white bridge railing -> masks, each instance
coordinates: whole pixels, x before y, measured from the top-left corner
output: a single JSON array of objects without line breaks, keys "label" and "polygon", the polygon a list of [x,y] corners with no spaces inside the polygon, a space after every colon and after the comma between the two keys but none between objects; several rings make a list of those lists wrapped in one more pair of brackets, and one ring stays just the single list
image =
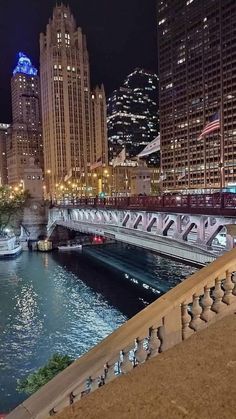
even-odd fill
[{"label": "white bridge railing", "polygon": [[55,415],[66,407],[73,404],[82,397],[114,379],[119,375],[127,373],[140,364],[181,342],[200,330],[221,318],[236,311],[236,250],[235,248],[191,276],[135,316],[61,373],[19,406],[7,417],[11,419],[40,419]]}]

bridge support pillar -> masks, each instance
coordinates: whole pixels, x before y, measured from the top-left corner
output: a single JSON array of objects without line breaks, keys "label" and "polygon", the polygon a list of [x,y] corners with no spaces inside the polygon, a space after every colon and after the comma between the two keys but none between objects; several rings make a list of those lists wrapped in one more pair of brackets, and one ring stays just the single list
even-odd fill
[{"label": "bridge support pillar", "polygon": [[197,238],[196,243],[199,244],[205,244],[205,240],[206,222],[206,217],[203,216],[202,218],[201,216],[198,222],[197,229]]},{"label": "bridge support pillar", "polygon": [[173,235],[174,238],[178,240],[183,240],[182,233],[182,215],[178,215],[176,216],[175,225],[175,231]]},{"label": "bridge support pillar", "polygon": [[164,223],[166,216],[166,214],[164,213],[161,213],[157,214],[157,230],[156,230],[158,235],[163,235],[164,225],[166,223]]}]

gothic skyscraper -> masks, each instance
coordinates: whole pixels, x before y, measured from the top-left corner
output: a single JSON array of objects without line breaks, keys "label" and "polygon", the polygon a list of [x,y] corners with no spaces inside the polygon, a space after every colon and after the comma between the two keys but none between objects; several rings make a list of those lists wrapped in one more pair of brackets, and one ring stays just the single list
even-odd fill
[{"label": "gothic skyscraper", "polygon": [[46,34],[40,34],[40,61],[42,100],[42,112],[43,128],[45,172],[51,192],[55,192],[56,185],[62,182],[69,177],[82,182],[87,182],[90,165],[94,162],[93,132],[90,79],[90,67],[85,35],[83,35],[81,28],[77,28],[75,20],[68,6],[61,5],[54,8],[52,17],[47,25]]}]

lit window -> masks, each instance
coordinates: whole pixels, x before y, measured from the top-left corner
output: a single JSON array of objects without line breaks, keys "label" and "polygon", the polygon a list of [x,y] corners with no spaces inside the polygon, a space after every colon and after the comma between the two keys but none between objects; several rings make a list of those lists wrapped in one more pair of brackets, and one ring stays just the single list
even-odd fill
[{"label": "lit window", "polygon": [[69,66],[67,66],[67,70],[70,71],[71,69],[71,67]]},{"label": "lit window", "polygon": [[61,43],[61,42],[62,38],[61,40],[62,35],[61,32],[57,32],[57,42],[60,43]]},{"label": "lit window", "polygon": [[163,18],[160,22],[159,20],[159,24],[158,22],[159,26],[163,24],[164,22],[165,24],[166,18]]}]

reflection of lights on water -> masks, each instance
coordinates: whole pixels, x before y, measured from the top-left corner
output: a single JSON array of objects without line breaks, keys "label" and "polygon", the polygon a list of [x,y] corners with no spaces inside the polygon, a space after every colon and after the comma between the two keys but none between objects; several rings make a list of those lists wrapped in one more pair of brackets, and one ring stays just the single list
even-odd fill
[{"label": "reflection of lights on water", "polygon": [[27,288],[23,286],[21,294],[18,298],[16,304],[19,310],[18,321],[19,322],[15,329],[19,330],[29,328],[31,328],[31,326],[37,313],[38,306],[37,301],[37,296],[34,291],[32,286]]},{"label": "reflection of lights on water", "polygon": [[151,289],[154,293],[159,294],[162,292],[157,289],[151,288]]},{"label": "reflection of lights on water", "polygon": [[126,272],[124,276],[126,277],[124,278],[127,278],[128,280],[129,276]]},{"label": "reflection of lights on water", "polygon": [[48,268],[49,264],[49,261],[48,254],[44,254],[43,263],[45,268]]},{"label": "reflection of lights on water", "polygon": [[138,280],[134,279],[135,278],[130,278],[130,282],[131,281],[136,284],[138,284]]}]

